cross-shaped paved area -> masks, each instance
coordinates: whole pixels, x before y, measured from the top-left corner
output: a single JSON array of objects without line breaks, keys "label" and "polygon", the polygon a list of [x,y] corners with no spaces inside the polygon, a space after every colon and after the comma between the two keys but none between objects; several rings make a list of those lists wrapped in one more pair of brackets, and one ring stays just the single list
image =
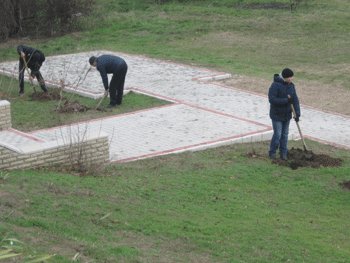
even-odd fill
[{"label": "cross-shaped paved area", "polygon": [[[86,75],[90,66],[88,62],[89,57],[110,54],[122,57],[128,63],[128,72],[126,77],[125,92],[130,90],[174,102],[171,105],[110,117],[83,123],[31,132],[26,134],[11,129],[0,132],[0,143],[26,145],[36,144],[56,140],[65,136],[103,131],[109,134],[110,150],[111,161],[126,161],[188,150],[195,150],[233,143],[258,139],[269,139],[272,135],[271,121],[269,117],[269,104],[267,96],[244,91],[218,84],[211,81],[230,77],[230,74],[137,56],[108,51],[90,52],[48,57],[44,63],[41,72],[48,84],[57,85],[62,79],[70,90],[90,97],[97,98],[101,97],[104,90],[101,78],[98,71],[94,68]],[[350,149],[350,116],[327,112],[302,105],[300,125],[304,136],[325,143],[331,144]],[[9,62],[0,64],[0,73],[17,76],[18,62]],[[293,121],[290,126],[290,134],[297,137],[299,132]]]}]

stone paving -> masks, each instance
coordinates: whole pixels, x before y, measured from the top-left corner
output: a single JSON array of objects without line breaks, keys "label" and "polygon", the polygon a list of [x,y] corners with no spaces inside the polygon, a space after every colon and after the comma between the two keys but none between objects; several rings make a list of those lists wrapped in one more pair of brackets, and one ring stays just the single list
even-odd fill
[{"label": "stone paving", "polygon": [[[68,89],[86,96],[97,98],[101,96],[104,89],[99,72],[94,68],[87,74],[89,67],[88,58],[93,55],[112,54],[122,57],[127,63],[129,67],[125,85],[125,91],[131,90],[174,102],[170,105],[106,118],[89,122],[37,131],[32,132],[26,135],[11,129],[0,132],[0,142],[24,144],[28,145],[55,140],[71,134],[81,136],[85,133],[102,131],[109,134],[111,161],[125,161],[188,150],[202,149],[236,142],[259,136],[269,139],[272,133],[271,121],[269,117],[269,103],[266,96],[252,93],[221,85],[211,82],[212,80],[230,77],[230,74],[150,59],[143,57],[108,51],[95,51],[61,56],[47,57],[41,71],[47,83],[58,85],[63,78]],[[350,116],[325,112],[302,105],[300,125],[304,136],[312,139],[350,149]],[[17,74],[18,62],[0,63],[0,73],[10,75]],[[293,121],[290,126],[290,134],[298,137],[298,130]]]}]

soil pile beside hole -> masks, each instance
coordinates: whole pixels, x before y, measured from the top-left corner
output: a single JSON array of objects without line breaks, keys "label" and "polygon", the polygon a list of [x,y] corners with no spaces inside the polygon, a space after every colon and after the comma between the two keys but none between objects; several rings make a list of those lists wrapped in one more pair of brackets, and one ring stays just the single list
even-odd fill
[{"label": "soil pile beside hole", "polygon": [[[31,99],[31,101],[35,101],[44,102],[52,100],[60,100],[61,98],[61,97],[57,90],[52,93],[38,92],[38,91],[31,94],[29,96]],[[66,100],[67,99],[66,97],[62,97],[62,100]]]},{"label": "soil pile beside hole", "polygon": [[340,187],[341,186],[345,188],[350,189],[350,181],[345,181],[347,182],[339,183]]},{"label": "soil pile beside hole", "polygon": [[78,101],[70,102],[67,100],[64,104],[60,106],[60,107],[57,111],[60,113],[72,113],[85,112],[90,109],[85,106],[81,105]]},{"label": "soil pile beside hole", "polygon": [[296,150],[294,147],[289,150],[288,151],[288,156],[287,154],[288,161],[284,161],[280,159],[273,160],[272,163],[281,166],[292,167],[290,168],[294,170],[300,167],[320,168],[320,166],[327,167],[336,167],[341,166],[342,162],[343,164],[343,159],[338,158],[334,158],[324,154],[314,154],[313,152],[313,158],[310,159],[306,158],[306,154],[305,154],[304,150],[297,148]]},{"label": "soil pile beside hole", "polygon": [[[67,99],[66,102],[62,105],[56,111],[59,113],[66,113],[70,114],[75,113],[81,113],[89,111],[95,111],[95,110],[96,109],[92,109],[80,104],[78,101],[70,102]],[[103,109],[98,108],[96,111],[100,111],[105,112],[106,110],[102,108]]]}]

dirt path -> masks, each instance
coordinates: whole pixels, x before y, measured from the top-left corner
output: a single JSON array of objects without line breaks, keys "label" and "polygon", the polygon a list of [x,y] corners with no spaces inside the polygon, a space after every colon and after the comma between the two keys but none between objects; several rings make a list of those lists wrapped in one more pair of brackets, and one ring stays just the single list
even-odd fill
[{"label": "dirt path", "polygon": [[[335,87],[315,82],[298,80],[295,76],[294,81],[298,96],[301,104],[315,108],[347,115],[350,116],[350,90],[346,90],[339,87]],[[231,86],[238,89],[249,91],[265,95],[268,96],[268,91],[273,81],[271,76],[271,80],[257,78],[239,75],[233,75],[232,78],[220,81],[219,83],[227,86]]]}]

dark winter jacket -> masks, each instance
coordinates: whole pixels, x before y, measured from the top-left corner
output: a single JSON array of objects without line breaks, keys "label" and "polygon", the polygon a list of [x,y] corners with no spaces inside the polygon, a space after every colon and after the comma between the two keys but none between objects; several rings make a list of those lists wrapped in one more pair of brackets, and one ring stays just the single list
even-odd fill
[{"label": "dark winter jacket", "polygon": [[269,90],[269,94],[268,94],[270,105],[270,119],[277,121],[289,121],[292,117],[292,111],[291,106],[288,102],[287,95],[290,95],[293,100],[293,104],[297,115],[300,116],[300,107],[299,102],[293,82],[289,84],[282,79],[279,74],[274,74],[274,81],[271,86]]},{"label": "dark winter jacket", "polygon": [[117,73],[120,68],[127,63],[121,58],[116,56],[108,55],[103,55],[97,58],[97,70],[100,72],[104,86],[105,90],[109,89],[108,84],[108,79],[107,74],[110,73]]},{"label": "dark winter jacket", "polygon": [[[20,55],[22,51],[25,55],[25,59],[29,68],[32,70],[32,75],[35,75],[38,70],[39,72],[40,67],[41,67],[43,62],[45,61],[45,57],[43,53],[39,50],[35,49],[34,48],[21,45],[20,44],[17,48],[17,51],[19,55]],[[20,63],[24,64],[22,57],[20,57]]]}]

